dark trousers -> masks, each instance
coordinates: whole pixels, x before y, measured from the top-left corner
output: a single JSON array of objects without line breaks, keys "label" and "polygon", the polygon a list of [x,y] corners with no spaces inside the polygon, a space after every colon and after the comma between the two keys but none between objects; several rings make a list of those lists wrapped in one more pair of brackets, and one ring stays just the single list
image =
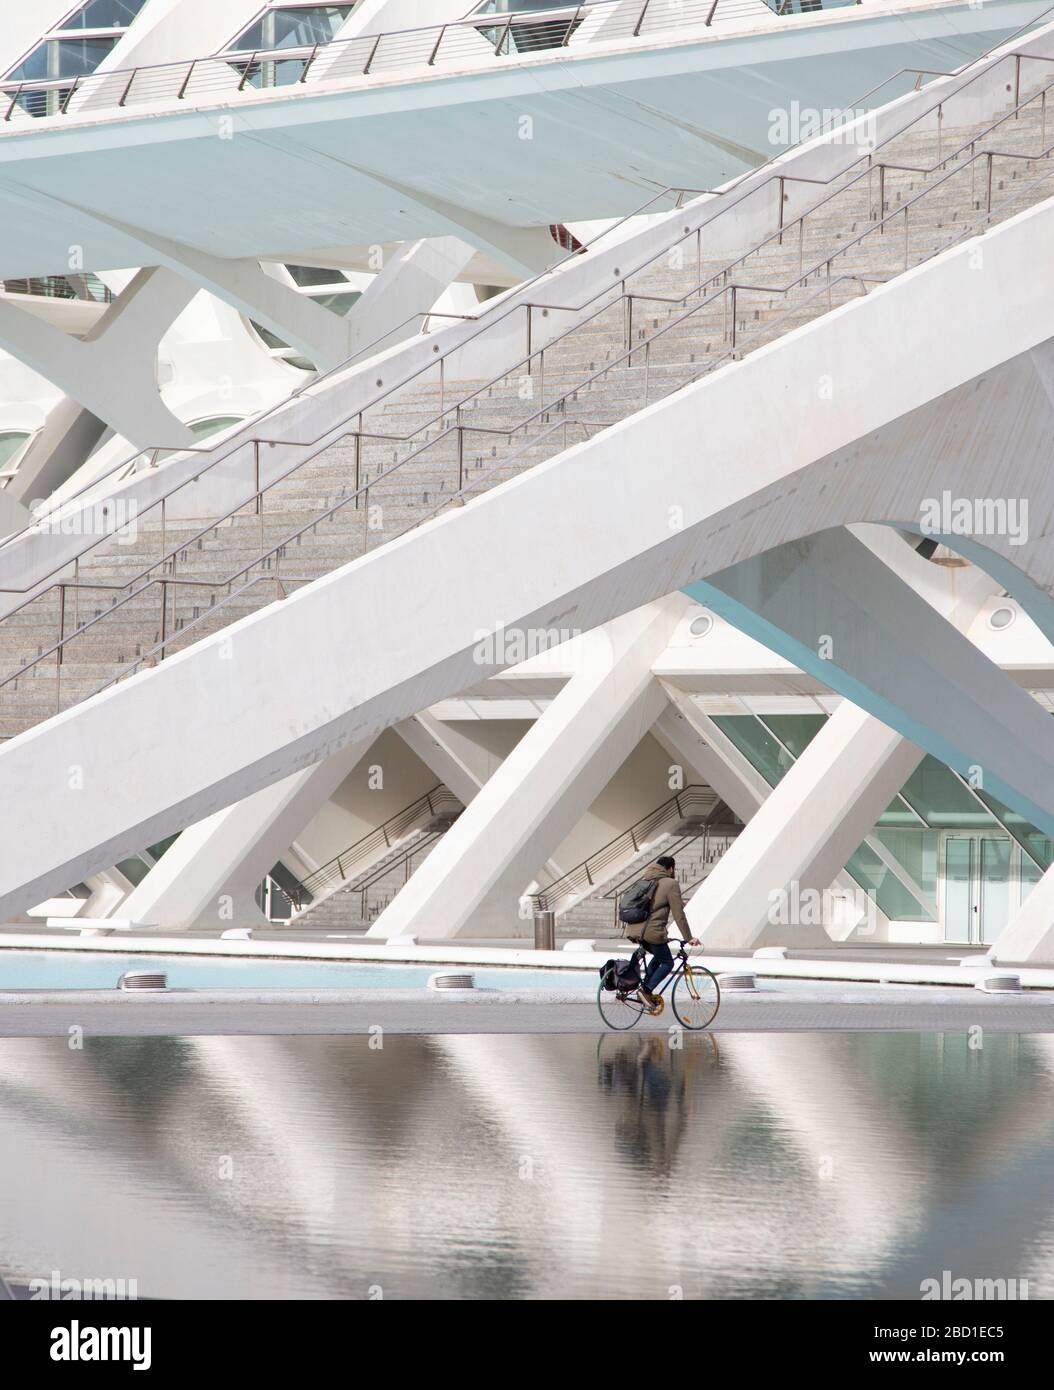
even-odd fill
[{"label": "dark trousers", "polygon": [[651,953],[652,959],[645,974],[643,988],[651,994],[672,971],[674,964],[671,949],[667,943],[653,944],[642,941],[640,948],[642,952]]}]

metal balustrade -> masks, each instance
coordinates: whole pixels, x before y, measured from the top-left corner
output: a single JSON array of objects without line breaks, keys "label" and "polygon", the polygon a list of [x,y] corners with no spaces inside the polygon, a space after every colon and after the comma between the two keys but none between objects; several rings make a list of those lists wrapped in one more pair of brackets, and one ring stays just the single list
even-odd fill
[{"label": "metal balustrade", "polygon": [[456,819],[464,808],[460,800],[441,783],[381,824],[298,882],[290,895],[297,910],[331,893],[352,880],[376,859],[377,854],[395,847],[415,831],[426,827],[441,819]]},{"label": "metal balustrade", "polygon": [[[671,252],[667,245],[621,276],[620,288],[593,297],[603,301],[592,314],[537,350],[530,345],[534,313],[555,310],[581,312],[587,305],[551,304],[527,301],[484,315],[473,339],[496,325],[503,325],[511,314],[525,314],[525,357],[483,387],[477,388],[448,408],[442,400],[440,412],[406,436],[387,436],[404,445],[419,437],[423,441],[406,456],[364,484],[356,477],[354,490],[278,544],[265,550],[227,581],[181,578],[175,573],[178,557],[246,507],[258,515],[262,513],[264,495],[340,438],[338,426],[328,429],[323,444],[264,487],[260,485],[259,449],[262,444],[293,443],[256,438],[247,442],[254,450],[256,485],[245,501],[186,541],[164,553],[162,557],[121,586],[110,586],[125,596],[114,600],[110,608],[67,632],[67,596],[70,591],[79,596],[80,587],[105,590],[108,585],[79,581],[76,568],[73,581],[63,580],[28,599],[8,617],[57,595],[59,608],[57,641],[0,682],[1,689],[51,658],[60,666],[66,645],[92,628],[108,614],[141,595],[148,586],[160,588],[162,621],[160,641],[130,666],[118,671],[105,685],[137,668],[144,659],[162,656],[176,633],[167,632],[164,617],[169,590],[174,586],[208,586],[215,589],[227,586],[227,593],[221,603],[210,605],[209,613],[266,576],[250,576],[251,569],[278,564],[287,546],[352,502],[357,509],[382,482],[421,457],[442,440],[457,439],[457,485],[426,515],[430,516],[476,489],[480,480],[465,484],[465,438],[473,434],[499,434],[509,440],[520,431],[526,436],[519,452],[538,444],[545,435],[567,427],[574,423],[586,430],[604,426],[597,421],[578,421],[565,415],[567,405],[582,389],[621,365],[643,365],[641,406],[648,401],[652,347],[663,335],[721,299],[726,306],[728,350],[707,362],[696,375],[700,375],[744,353],[746,342],[736,329],[742,295],[752,293],[785,294],[792,288],[807,287],[811,279],[821,278],[820,288],[814,293],[831,301],[834,289],[845,281],[861,284],[865,278],[857,270],[838,277],[831,275],[834,262],[870,235],[885,236],[891,224],[901,216],[907,229],[911,209],[946,181],[969,170],[975,194],[978,165],[983,168],[984,206],[981,223],[989,221],[995,209],[992,203],[992,168],[995,159],[1035,161],[1048,159],[1051,147],[1027,155],[1018,150],[975,150],[979,141],[1039,101],[1045,135],[1046,94],[1052,84],[1047,84],[972,136],[970,140],[946,154],[939,148],[937,162],[927,168],[877,160],[877,148],[829,180],[802,180],[822,186],[844,180],[845,184],[786,224],[783,215],[783,187],[793,176],[773,172],[764,185],[778,183],[778,224],[771,234],[745,254],[727,263],[721,272],[708,274],[683,295],[675,297],[644,294],[626,288],[630,281]],[[803,248],[806,220],[866,179],[881,215],[865,230],[806,269],[801,261],[801,273],[787,285],[758,285],[729,279],[730,273],[763,246],[782,240],[797,230]],[[559,344],[612,311],[625,315],[625,349],[621,355],[589,376],[545,398],[545,356]],[[473,426],[464,414],[489,389],[525,373],[538,382],[537,405],[511,430],[498,430],[488,426]],[[884,208],[884,181],[888,170],[931,174],[954,162],[959,164],[908,202],[886,215]],[[643,340],[634,340],[633,303],[651,301],[688,305],[685,311]],[[442,389],[445,353],[435,363],[406,379],[379,392],[372,404],[355,413],[359,426],[342,436],[355,442],[357,468],[362,441],[381,437],[364,428],[365,413],[437,368]],[[918,115],[883,144],[899,139],[936,113],[940,140],[940,115],[944,102],[990,70],[991,65],[979,60],[982,69]],[[1038,62],[1049,61],[1012,53],[993,61],[1012,63],[1015,95],[1020,95],[1022,59]],[[701,223],[685,228],[685,235],[672,245],[695,244],[701,269]],[[975,225],[960,225],[947,244],[973,233]],[[165,502],[170,493],[159,499],[163,551]],[[740,200],[733,196],[718,215],[732,213]],[[232,456],[228,452],[204,466],[203,471]],[[193,624],[174,624],[180,636]],[[98,541],[87,543],[81,555],[94,548]],[[364,525],[364,548],[368,548],[370,538]],[[495,467],[501,468],[510,461],[506,455]],[[758,190],[756,186],[743,196],[754,196]],[[536,436],[527,434],[532,427],[541,431]],[[849,173],[858,163],[861,167],[856,175]],[[236,589],[233,582],[244,579],[245,583]],[[448,351],[461,351],[464,342]],[[710,213],[712,205],[704,205],[704,213]],[[433,429],[440,431],[435,438],[429,436]],[[656,197],[670,196],[669,189]],[[723,195],[734,194],[735,186]],[[234,448],[247,447],[244,441]]]},{"label": "metal balustrade", "polygon": [[692,784],[672,796],[562,876],[530,897],[534,911],[560,911],[565,904],[579,898],[604,881],[614,868],[619,867],[683,823],[696,820],[703,821],[723,805],[713,790],[707,786]]},{"label": "metal balustrade", "polygon": [[652,38],[695,27],[709,29],[717,22],[773,20],[863,2],[859,0],[657,0],[640,0],[639,8],[623,8],[620,0],[589,0],[580,4],[553,5],[549,10],[474,16],[443,24],[333,40],[329,43],[255,50],[232,50],[177,62],[98,71],[74,77],[0,82],[0,131],[11,128],[16,111],[34,118],[65,117],[79,112],[212,99],[253,92],[374,75],[390,69],[477,66],[500,58],[542,55],[569,46],[586,20],[594,20],[604,42]]}]

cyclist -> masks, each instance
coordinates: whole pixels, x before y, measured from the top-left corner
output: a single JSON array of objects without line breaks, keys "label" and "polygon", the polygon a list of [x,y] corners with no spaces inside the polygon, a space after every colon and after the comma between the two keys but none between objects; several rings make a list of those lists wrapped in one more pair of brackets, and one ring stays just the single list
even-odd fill
[{"label": "cyclist", "polygon": [[675,861],[672,856],[661,856],[643,872],[642,879],[657,881],[650,918],[642,927],[639,937],[630,937],[640,943],[638,949],[642,963],[649,952],[653,956],[637,994],[648,1009],[654,1011],[661,1007],[662,1002],[653,992],[673,969],[673,957],[668,942],[668,922],[672,916],[686,944],[699,945],[698,940],[692,936],[686,918],[680,887],[674,875]]}]

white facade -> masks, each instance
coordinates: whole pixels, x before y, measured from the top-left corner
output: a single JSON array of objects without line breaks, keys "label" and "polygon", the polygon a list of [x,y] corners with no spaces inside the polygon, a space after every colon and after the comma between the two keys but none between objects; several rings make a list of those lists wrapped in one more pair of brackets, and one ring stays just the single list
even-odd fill
[{"label": "white facade", "polygon": [[[663,849],[679,858],[692,929],[710,949],[935,945],[994,948],[1002,959],[1049,962],[1054,946],[1044,911],[1054,850],[1054,556],[1047,538],[1054,290],[1044,266],[1054,218],[1046,110],[1054,30],[1031,30],[944,78],[915,80],[955,44],[980,52],[1041,13],[1038,5],[862,5],[779,17],[762,5],[697,6],[676,26],[669,8],[608,3],[522,14],[375,0],[324,6],[146,0],[95,34],[94,67],[61,8],[1,38],[9,120],[0,123],[0,207],[21,209],[0,231],[0,470],[0,737],[0,919],[88,928],[350,930],[386,940],[515,939],[548,907],[564,935],[612,936],[618,889]],[[703,110],[736,64],[768,66],[787,151],[767,150],[748,87],[704,129]],[[874,111],[844,107],[855,78],[888,81]],[[804,99],[835,128],[809,139]]]}]

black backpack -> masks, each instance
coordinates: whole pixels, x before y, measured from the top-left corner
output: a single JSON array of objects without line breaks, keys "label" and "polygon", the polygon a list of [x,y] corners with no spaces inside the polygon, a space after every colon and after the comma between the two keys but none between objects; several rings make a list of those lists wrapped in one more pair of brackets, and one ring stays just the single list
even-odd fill
[{"label": "black backpack", "polygon": [[640,987],[641,979],[637,962],[637,952],[627,960],[611,958],[599,970],[602,988],[605,990],[629,993]]},{"label": "black backpack", "polygon": [[652,912],[652,906],[658,886],[658,879],[641,879],[629,887],[620,897],[618,907],[618,917],[625,924],[638,925],[648,921]]}]

